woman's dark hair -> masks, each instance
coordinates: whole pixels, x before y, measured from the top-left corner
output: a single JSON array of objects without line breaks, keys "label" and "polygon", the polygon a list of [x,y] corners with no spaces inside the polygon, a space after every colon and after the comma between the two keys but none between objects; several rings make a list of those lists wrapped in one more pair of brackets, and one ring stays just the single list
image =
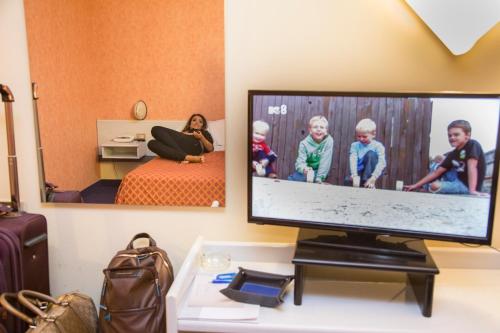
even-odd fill
[{"label": "woman's dark hair", "polygon": [[192,115],[191,115],[185,126],[182,131],[183,132],[190,130],[190,124],[192,120],[195,116],[199,116],[202,120],[203,121],[202,130],[206,130],[208,124],[206,118],[201,114],[194,114]]}]

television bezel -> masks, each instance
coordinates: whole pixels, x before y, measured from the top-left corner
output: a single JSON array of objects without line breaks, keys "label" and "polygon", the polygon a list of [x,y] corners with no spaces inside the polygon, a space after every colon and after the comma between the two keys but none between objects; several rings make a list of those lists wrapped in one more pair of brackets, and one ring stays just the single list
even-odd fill
[{"label": "television bezel", "polygon": [[[345,91],[309,91],[303,90],[299,91],[289,90],[248,90],[247,159],[247,213],[248,223],[284,226],[302,228],[376,234],[398,237],[402,237],[464,243],[487,245],[491,245],[493,233],[499,167],[500,129],[497,133],[496,150],[494,160],[487,231],[486,237],[476,237],[434,233],[409,231],[387,228],[334,224],[327,222],[306,221],[274,218],[253,216],[252,211],[253,194],[252,182],[253,172],[250,161],[252,160],[252,147],[253,101],[253,97],[259,95],[284,96],[329,96],[358,97],[407,97],[434,98],[438,97],[447,98],[493,98],[500,99],[500,93],[475,93],[453,92],[367,92]],[[500,109],[499,111],[499,129],[500,127]]]}]

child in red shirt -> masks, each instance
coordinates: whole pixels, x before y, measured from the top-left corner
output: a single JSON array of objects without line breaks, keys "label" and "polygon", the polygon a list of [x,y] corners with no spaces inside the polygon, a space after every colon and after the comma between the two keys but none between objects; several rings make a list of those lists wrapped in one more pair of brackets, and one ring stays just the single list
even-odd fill
[{"label": "child in red shirt", "polygon": [[272,163],[276,160],[277,156],[268,146],[265,141],[270,128],[266,122],[258,120],[253,123],[252,158],[252,167],[255,172],[257,176],[266,177],[276,178],[276,174],[272,165]]}]

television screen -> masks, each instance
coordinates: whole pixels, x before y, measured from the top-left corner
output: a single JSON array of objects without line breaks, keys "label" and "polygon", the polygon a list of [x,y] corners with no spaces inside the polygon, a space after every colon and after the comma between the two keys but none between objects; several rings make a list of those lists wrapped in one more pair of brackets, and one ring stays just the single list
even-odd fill
[{"label": "television screen", "polygon": [[498,161],[500,98],[499,94],[444,94],[307,92],[257,91],[249,91],[248,155],[248,216],[250,222],[347,231],[363,231],[390,235],[485,244],[491,243],[491,238],[498,171]]}]

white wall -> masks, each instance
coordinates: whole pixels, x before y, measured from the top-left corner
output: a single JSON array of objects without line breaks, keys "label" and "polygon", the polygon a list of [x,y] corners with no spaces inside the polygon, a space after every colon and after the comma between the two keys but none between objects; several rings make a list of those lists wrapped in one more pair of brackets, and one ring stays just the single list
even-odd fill
[{"label": "white wall", "polygon": [[[0,6],[0,83],[8,85],[14,93],[15,103],[14,115],[15,127],[17,132],[16,137],[17,141],[27,141],[26,143],[20,142],[17,145],[18,151],[23,151],[23,146],[29,145],[34,139],[32,120],[30,115],[31,99],[26,38],[22,1],[12,0],[1,0]],[[7,166],[7,155],[5,125],[5,115],[3,102],[0,107],[0,201],[4,201],[9,200],[10,196]],[[32,174],[24,175],[20,181],[23,188],[29,188],[30,182],[29,178],[35,179],[36,175]],[[33,156],[29,157],[22,153],[19,158],[18,164],[29,165],[33,162]],[[36,163],[32,165],[36,168]]]},{"label": "white wall", "polygon": [[[94,205],[56,207],[50,204],[40,205],[37,189],[36,156],[31,105],[29,76],[22,0],[1,0],[0,5],[0,33],[2,37],[0,57],[0,80],[10,86],[16,95],[15,115],[21,185],[21,199],[27,211],[44,213],[49,222],[50,267],[52,290],[55,295],[77,288],[97,298],[102,280],[102,270],[116,251],[122,249],[134,233],[148,231],[169,254],[177,269],[191,244],[198,235],[215,240],[293,241],[297,230],[290,228],[249,225],[246,221],[246,139],[247,89],[345,90],[390,91],[436,91],[445,90],[500,91],[500,51],[495,49],[499,39],[498,32],[493,40],[486,38],[478,43],[475,54],[454,58],[402,1],[392,0],[371,1],[313,0],[226,0],[226,99],[227,141],[226,177],[227,205],[226,209],[142,208]],[[500,243],[498,234],[495,243]]]}]

